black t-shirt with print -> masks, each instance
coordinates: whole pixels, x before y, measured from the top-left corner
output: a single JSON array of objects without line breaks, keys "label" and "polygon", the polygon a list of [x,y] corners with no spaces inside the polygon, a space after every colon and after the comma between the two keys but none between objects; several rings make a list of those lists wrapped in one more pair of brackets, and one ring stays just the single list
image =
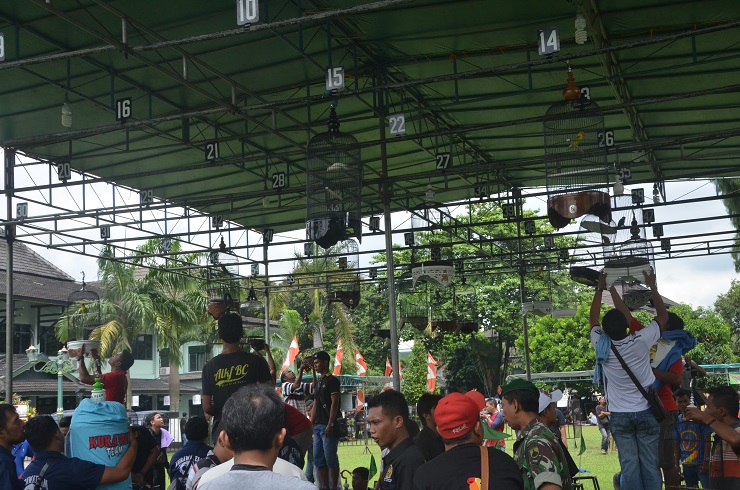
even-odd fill
[{"label": "black t-shirt with print", "polygon": [[211,397],[216,420],[220,419],[223,407],[230,396],[243,386],[257,382],[274,384],[267,362],[258,355],[242,351],[218,355],[209,361],[204,367],[202,373],[202,395]]},{"label": "black t-shirt with print", "polygon": [[316,414],[314,424],[317,425],[328,425],[329,413],[331,409],[331,395],[336,393],[338,396],[340,392],[340,383],[338,377],[328,374],[318,381],[318,385],[315,391],[315,406]]}]

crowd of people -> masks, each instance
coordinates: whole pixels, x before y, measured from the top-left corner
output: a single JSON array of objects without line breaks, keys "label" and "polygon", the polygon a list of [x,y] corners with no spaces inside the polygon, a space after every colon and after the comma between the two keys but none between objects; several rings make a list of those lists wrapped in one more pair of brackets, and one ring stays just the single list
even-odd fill
[{"label": "crowd of people", "polygon": [[[163,489],[169,479],[169,490],[224,490],[241,488],[308,489],[334,490],[341,487],[338,445],[341,433],[340,382],[329,370],[331,357],[323,350],[300,362],[297,374],[287,369],[280,376],[282,397],[274,388],[275,368],[271,356],[246,352],[238,345],[244,333],[240,316],[226,312],[218,316],[218,333],[224,349],[203,367],[203,408],[205,415],[180,419],[183,445],[169,457],[167,450],[173,440],[160,413],[148,414],[142,426],[128,426],[125,416],[126,371],[134,361],[128,352],[119,353],[108,360],[112,371],[105,376],[107,404],[84,399],[72,417],[58,422],[51,416],[35,416],[24,424],[12,405],[0,405],[0,489],[61,490],[95,488],[101,485],[124,489]],[[682,477],[687,486],[721,490],[740,489],[740,429],[738,393],[728,385],[710,390],[706,401],[695,388],[673,390],[683,382],[684,364],[697,374],[702,369],[683,355],[696,345],[680,318],[666,310],[656,284],[655,274],[646,271],[645,283],[651,289],[656,318],[646,327],[635,319],[614,288],[606,288],[606,273],[601,273],[590,311],[590,337],[598,359],[593,379],[603,392],[593,413],[602,437],[601,452],[608,455],[612,436],[618,450],[621,471],[615,476],[614,487],[626,490],[654,490],[679,487]],[[360,424],[383,452],[377,482],[370,482],[370,468],[358,467],[351,472],[352,490],[485,490],[571,490],[579,470],[568,450],[563,419],[555,404],[564,396],[560,390],[548,392],[523,379],[513,379],[489,399],[479,392],[422,395],[415,406],[422,428],[411,420],[408,402],[402,393],[388,389],[368,399]],[[94,377],[81,362],[80,381],[91,384],[101,375],[98,361]],[[616,306],[601,317],[602,292],[609,291]],[[517,433],[508,455],[505,424]],[[655,345],[662,340],[670,347],[658,354]],[[666,412],[662,416],[656,412],[658,398]],[[95,416],[110,424],[98,429]],[[698,409],[694,402],[705,401],[706,409]]]}]

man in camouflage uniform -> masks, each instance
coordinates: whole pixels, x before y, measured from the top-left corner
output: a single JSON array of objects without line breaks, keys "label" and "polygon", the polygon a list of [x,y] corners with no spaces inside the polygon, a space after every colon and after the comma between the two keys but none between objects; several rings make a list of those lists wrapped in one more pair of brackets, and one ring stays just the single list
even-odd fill
[{"label": "man in camouflage uniform", "polygon": [[539,398],[539,390],[531,382],[517,379],[502,387],[502,407],[504,419],[514,429],[520,431],[520,437],[514,445],[514,458],[522,472],[525,490],[571,490],[572,482],[565,457],[556,437],[538,418]]}]

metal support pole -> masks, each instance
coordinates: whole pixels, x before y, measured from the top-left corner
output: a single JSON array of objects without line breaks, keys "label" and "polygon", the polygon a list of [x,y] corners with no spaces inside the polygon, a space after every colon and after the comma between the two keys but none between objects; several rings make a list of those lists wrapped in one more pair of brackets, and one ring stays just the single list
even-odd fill
[{"label": "metal support pole", "polygon": [[524,351],[526,375],[527,379],[531,381],[530,359],[529,346],[527,316],[527,311],[524,306],[525,300],[525,283],[524,279],[526,270],[524,262],[522,249],[521,226],[523,215],[523,202],[521,198],[521,192],[518,188],[514,188],[512,193],[516,201],[517,234],[518,263],[520,286],[520,299],[522,310],[523,338],[524,342]]},{"label": "metal support pole", "polygon": [[[58,390],[57,397],[57,413],[58,421],[60,421],[63,415],[64,408],[63,407],[63,362],[64,362],[61,358],[61,350],[58,354],[57,363]],[[83,360],[79,362],[85,362]]]},{"label": "metal support pole", "polygon": [[270,342],[270,320],[269,297],[269,272],[268,249],[268,244],[266,243],[262,246],[264,246],[265,279],[265,302],[264,306],[265,318],[265,341],[268,345]]},{"label": "metal support pole", "polygon": [[379,130],[383,186],[383,202],[385,245],[386,255],[389,315],[391,360],[393,387],[395,391],[400,391],[400,369],[398,349],[399,345],[396,318],[395,283],[392,238],[391,210],[390,205],[392,185],[388,178],[387,151],[385,131],[386,127],[385,115],[386,111],[385,100],[385,91],[381,90],[375,100],[378,116],[378,132]]},{"label": "metal support pole", "polygon": [[[387,259],[387,278],[389,303],[389,317],[391,352],[392,378],[394,390],[400,391],[400,373],[399,354],[398,349],[399,345],[396,318],[396,308],[395,291],[394,264],[392,244],[392,231],[390,205],[391,184],[387,182],[384,186],[384,216],[386,255]],[[383,143],[382,148],[383,158],[385,162],[385,146]]]},{"label": "metal support pole", "polygon": [[[7,252],[6,277],[6,354],[5,391],[5,400],[7,404],[12,404],[13,386],[13,337],[14,315],[13,276],[13,246],[15,231],[15,225],[6,225],[5,232]],[[4,164],[5,174],[5,188],[7,211],[6,220],[11,221],[13,217],[12,201],[14,185],[14,174],[15,150],[7,148],[4,149],[5,160]]]}]

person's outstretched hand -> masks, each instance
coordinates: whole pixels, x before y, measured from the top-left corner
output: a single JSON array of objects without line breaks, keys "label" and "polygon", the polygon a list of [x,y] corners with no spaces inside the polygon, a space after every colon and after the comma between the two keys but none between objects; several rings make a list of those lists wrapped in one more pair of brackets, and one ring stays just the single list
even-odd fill
[{"label": "person's outstretched hand", "polygon": [[645,278],[645,283],[650,289],[654,289],[657,287],[656,282],[656,276],[654,271],[652,267],[651,267],[647,270],[643,270],[643,274]]}]

